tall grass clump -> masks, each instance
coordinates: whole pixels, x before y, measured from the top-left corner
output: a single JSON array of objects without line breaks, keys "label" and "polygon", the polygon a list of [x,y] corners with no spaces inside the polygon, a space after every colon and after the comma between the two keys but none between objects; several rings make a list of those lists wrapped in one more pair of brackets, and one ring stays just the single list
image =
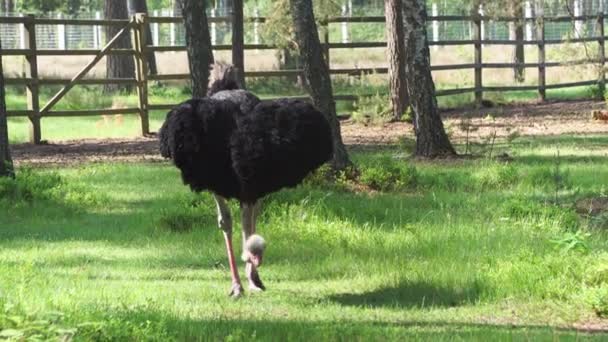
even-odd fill
[{"label": "tall grass clump", "polygon": [[74,209],[103,204],[107,202],[107,198],[103,194],[92,192],[76,183],[69,183],[61,176],[55,172],[37,172],[27,168],[23,168],[18,170],[16,178],[0,178],[0,207],[7,207],[12,208],[30,206],[38,202],[50,202],[59,203],[63,205]]},{"label": "tall grass clump", "polygon": [[167,208],[161,210],[160,215],[157,221],[157,228],[172,232],[181,233],[186,233],[192,231],[195,227],[211,226],[215,223],[213,221],[215,217],[211,211],[210,207],[203,204],[199,201],[200,198],[193,200],[186,198],[179,200]]},{"label": "tall grass clump", "polygon": [[415,188],[418,184],[419,180],[419,174],[417,168],[413,165],[409,165],[404,162],[397,161],[393,158],[387,157],[383,157],[373,165],[362,166],[360,170],[360,182],[368,186],[372,189],[380,191],[403,190]]}]

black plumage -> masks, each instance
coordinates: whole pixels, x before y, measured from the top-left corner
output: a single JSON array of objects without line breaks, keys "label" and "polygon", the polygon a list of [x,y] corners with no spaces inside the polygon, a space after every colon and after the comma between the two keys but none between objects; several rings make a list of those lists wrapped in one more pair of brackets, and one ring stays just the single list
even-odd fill
[{"label": "black plumage", "polygon": [[271,101],[262,101],[252,93],[239,88],[233,67],[217,64],[212,73],[212,79],[207,97],[183,102],[168,113],[159,133],[161,155],[172,160],[181,173],[183,182],[197,192],[208,190],[213,193],[218,209],[218,221],[225,236],[233,282],[232,295],[239,296],[242,290],[233,255],[231,238],[232,230],[230,212],[223,199],[236,199],[240,201],[243,212],[244,251],[243,258],[247,263],[247,274],[251,290],[264,290],[256,269],[261,264],[264,240],[255,233],[256,210],[259,199],[282,188],[296,186],[311,172],[330,159],[333,152],[331,129],[325,116],[309,103],[300,100],[286,99]]},{"label": "black plumage", "polygon": [[306,175],[330,159],[332,154],[332,144],[330,127],[324,116],[309,103],[299,100],[260,101],[249,113],[242,113],[236,103],[224,100],[217,100],[213,98],[190,99],[170,111],[160,131],[161,153],[164,157],[171,158],[175,165],[180,169],[184,183],[189,185],[193,191],[209,190],[226,198],[233,198],[244,202],[253,203],[268,194],[284,187],[293,187],[299,184]]}]

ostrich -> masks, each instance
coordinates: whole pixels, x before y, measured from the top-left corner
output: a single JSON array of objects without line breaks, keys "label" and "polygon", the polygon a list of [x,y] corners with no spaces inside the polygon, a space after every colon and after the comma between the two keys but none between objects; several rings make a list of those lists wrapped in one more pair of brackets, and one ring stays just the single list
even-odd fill
[{"label": "ostrich", "polygon": [[260,101],[255,95],[242,89],[236,80],[232,66],[216,64],[213,68],[208,97],[187,100],[170,110],[159,132],[161,155],[170,159],[180,171],[183,182],[196,192],[211,191],[216,202],[219,228],[223,231],[232,279],[231,296],[238,297],[243,293],[232,245],[232,221],[227,199],[235,199],[240,202],[243,233],[243,260],[246,264],[245,270],[250,291],[263,291],[265,287],[260,278],[257,269],[262,264],[265,242],[263,238],[255,233],[259,200],[265,196],[286,187],[295,187],[311,172],[330,159],[333,153],[333,147],[330,126],[323,114],[310,104],[301,100],[283,99],[272,101]]}]

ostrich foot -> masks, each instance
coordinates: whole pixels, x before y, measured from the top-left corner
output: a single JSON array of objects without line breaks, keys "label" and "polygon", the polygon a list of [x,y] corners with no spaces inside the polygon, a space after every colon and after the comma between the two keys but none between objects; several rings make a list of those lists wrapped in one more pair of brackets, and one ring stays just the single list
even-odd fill
[{"label": "ostrich foot", "polygon": [[240,298],[243,294],[243,288],[241,284],[239,283],[233,283],[229,296],[235,299]]},{"label": "ostrich foot", "polygon": [[252,291],[257,292],[264,291],[266,288],[262,282],[260,278],[256,268],[254,267],[252,263],[247,263],[246,266],[246,273],[248,278],[249,284],[249,289]]}]

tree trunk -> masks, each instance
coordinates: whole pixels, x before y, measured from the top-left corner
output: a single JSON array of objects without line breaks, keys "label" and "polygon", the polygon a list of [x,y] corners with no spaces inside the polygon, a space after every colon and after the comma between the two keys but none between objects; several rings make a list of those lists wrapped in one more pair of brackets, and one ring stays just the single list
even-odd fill
[{"label": "tree trunk", "polygon": [[[5,88],[2,63],[2,55],[0,55],[0,177],[6,177],[4,176],[14,177],[14,173],[12,161],[10,153],[9,143],[8,139],[7,114],[5,98]],[[0,52],[2,51],[0,41]]]},{"label": "tree trunk", "polygon": [[[288,47],[281,50],[281,57],[279,62],[279,66],[280,70],[298,70],[301,64],[299,56],[296,54]],[[285,77],[288,81],[303,87],[305,87],[305,82],[301,75],[290,75]]]},{"label": "tree trunk", "polygon": [[232,6],[232,64],[236,67],[238,80],[243,87],[245,87],[244,66],[244,28],[243,5],[243,0],[234,0]]},{"label": "tree trunk", "polygon": [[[144,13],[148,14],[146,0],[128,0],[129,11],[129,15],[133,15],[136,13]],[[158,74],[156,60],[154,52],[149,52],[147,58],[149,74],[154,75]],[[152,45],[152,35],[149,23],[145,28],[146,32],[146,45]]]},{"label": "tree trunk", "polygon": [[405,46],[401,0],[385,0],[385,7],[388,63],[390,94],[394,121],[400,120],[406,110],[409,106],[409,96],[407,88],[406,72],[405,71],[406,65],[405,54],[406,56]]},{"label": "tree trunk", "polygon": [[180,16],[182,13],[182,11],[184,0],[173,0],[173,6],[174,16]]},{"label": "tree trunk", "polygon": [[[515,40],[516,42],[513,63],[525,63],[524,38],[525,40],[525,14],[523,1],[519,0],[512,0],[510,3],[511,9],[510,14],[520,20],[518,20],[509,24],[510,34],[510,39]],[[524,82],[525,80],[525,68],[522,66],[514,66],[514,80],[519,83]]]},{"label": "tree trunk", "polygon": [[5,9],[5,13],[10,13],[15,12],[15,5],[14,0],[4,0]]},{"label": "tree trunk", "polygon": [[313,11],[312,0],[290,0],[290,7],[292,19],[294,24],[295,36],[296,42],[298,46],[303,67],[304,75],[313,103],[319,110],[325,114],[332,128],[333,139],[334,143],[334,155],[331,163],[334,170],[343,170],[352,165],[342,139],[340,132],[340,125],[336,113],[335,102],[333,97],[332,86],[328,66],[323,56],[323,52],[319,38]]},{"label": "tree trunk", "polygon": [[192,89],[193,97],[198,98],[206,96],[209,76],[209,67],[214,61],[208,23],[206,13],[206,0],[182,0],[182,10],[186,32],[186,41],[189,64],[192,82]]},{"label": "tree trunk", "polygon": [[[135,78],[135,70],[133,57],[126,55],[115,55],[111,54],[106,56],[107,78]],[[128,19],[127,3],[125,0],[115,1],[117,0],[105,0],[104,11],[106,19]],[[104,87],[104,92],[109,93],[117,91],[132,91],[133,85],[107,84]],[[128,32],[123,34],[121,38],[115,47],[131,49],[131,37]],[[108,41],[116,35],[121,28],[120,26],[106,26],[106,40]]]},{"label": "tree trunk", "polygon": [[426,13],[425,0],[403,0],[404,29],[406,40],[407,67],[406,71],[411,104],[415,116],[414,121],[414,126],[416,138],[414,156],[430,158],[455,156],[456,153],[445,131],[438,109],[435,93],[435,88],[430,69],[430,54],[426,32]]}]

